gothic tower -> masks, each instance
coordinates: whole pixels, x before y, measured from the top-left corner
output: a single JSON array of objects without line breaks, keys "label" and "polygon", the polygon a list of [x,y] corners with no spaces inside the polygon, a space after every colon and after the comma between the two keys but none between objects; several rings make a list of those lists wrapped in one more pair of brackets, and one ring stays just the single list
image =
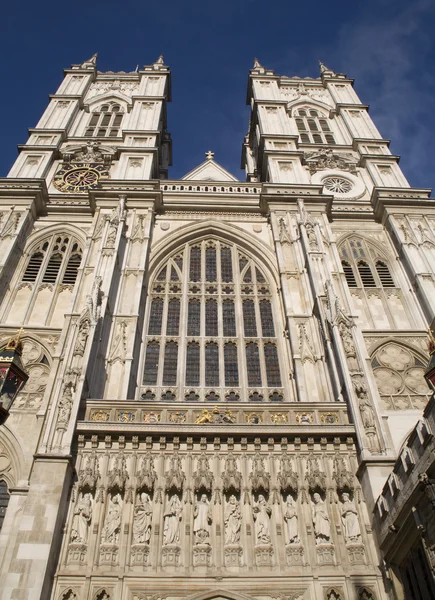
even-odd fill
[{"label": "gothic tower", "polygon": [[23,361],[30,376],[0,434],[0,499],[6,507],[0,538],[2,600],[210,600],[384,600],[391,592],[373,528],[377,500],[407,437],[430,397],[423,375],[427,365],[426,328],[435,311],[435,206],[428,190],[411,188],[354,89],[352,80],[321,65],[320,79],[279,77],[256,61],[248,79],[249,128],[242,150],[243,183],[219,165],[209,151],[204,162],[179,180],[168,180],[172,142],[166,127],[166,102],[170,100],[170,73],[162,58],[134,73],[97,72],[95,57],[71,67],[9,173],[0,183],[1,254],[0,333],[4,342],[20,327],[25,327]]}]

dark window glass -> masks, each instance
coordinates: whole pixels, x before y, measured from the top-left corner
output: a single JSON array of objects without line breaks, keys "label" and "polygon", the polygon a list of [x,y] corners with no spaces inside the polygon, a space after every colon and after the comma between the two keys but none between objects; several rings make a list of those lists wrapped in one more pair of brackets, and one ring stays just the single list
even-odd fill
[{"label": "dark window glass", "polygon": [[223,320],[223,335],[226,337],[232,337],[236,336],[235,308],[233,300],[224,300],[222,304]]},{"label": "dark window glass", "polygon": [[246,361],[247,365],[248,385],[249,387],[261,386],[261,375],[259,354],[258,345],[254,343],[248,343],[246,346]]},{"label": "dark window glass", "polygon": [[146,385],[155,385],[157,382],[158,367],[159,359],[159,343],[155,341],[151,341],[148,345],[146,351],[145,365],[144,372],[144,378],[143,383]]},{"label": "dark window glass", "polygon": [[165,351],[164,363],[163,378],[163,385],[174,386],[177,384],[177,374],[178,352],[178,343],[171,341],[166,344]]},{"label": "dark window glass", "polygon": [[120,115],[116,115],[113,121],[113,126],[118,127],[119,127],[122,121],[122,114],[118,114]]},{"label": "dark window glass", "polygon": [[219,386],[219,356],[218,345],[213,342],[206,344],[205,349],[205,386]]},{"label": "dark window glass", "polygon": [[1,479],[0,484],[0,531],[1,531],[6,512],[7,507],[9,502],[10,495],[9,494],[7,485],[5,481]]},{"label": "dark window glass", "polygon": [[207,300],[206,305],[206,336],[218,336],[218,317],[217,302],[214,300]]},{"label": "dark window glass", "polygon": [[224,356],[225,378],[225,386],[238,386],[238,370],[237,349],[236,345],[232,343],[227,343],[224,347]]},{"label": "dark window glass", "polygon": [[319,122],[321,129],[325,132],[329,132],[330,130],[329,126],[326,120],[324,119],[320,119]]},{"label": "dark window glass", "polygon": [[256,277],[257,283],[265,283],[266,281],[263,275],[257,267],[256,270]]},{"label": "dark window glass", "polygon": [[109,114],[105,114],[102,119],[100,125],[103,127],[105,127],[109,125],[110,121],[110,116]]},{"label": "dark window glass", "polygon": [[198,247],[193,247],[190,251],[190,272],[189,277],[191,282],[196,282],[200,281],[201,277],[201,249]]},{"label": "dark window glass", "polygon": [[221,273],[222,281],[227,282],[232,282],[233,278],[232,263],[232,253],[230,248],[221,248]]},{"label": "dark window glass", "polygon": [[246,265],[247,265],[248,261],[245,257],[240,257],[239,260],[239,265],[240,271],[241,273]]},{"label": "dark window glass", "polygon": [[377,287],[370,267],[365,261],[360,261],[358,264],[358,270],[364,287]]},{"label": "dark window glass", "polygon": [[311,131],[318,131],[318,127],[314,119],[308,119],[308,124]]},{"label": "dark window glass", "polygon": [[166,277],[166,265],[160,272],[157,277],[157,281],[165,281]]},{"label": "dark window glass", "polygon": [[262,333],[263,337],[275,337],[274,325],[273,321],[272,308],[269,300],[262,300],[259,305],[260,307],[260,314],[262,329]]},{"label": "dark window glass", "polygon": [[167,322],[166,335],[178,335],[179,331],[180,315],[180,301],[177,299],[171,299],[168,304],[168,313]]},{"label": "dark window glass", "polygon": [[200,380],[200,349],[199,344],[195,343],[190,343],[187,345],[186,360],[186,386],[199,386]]},{"label": "dark window glass", "polygon": [[376,261],[376,270],[378,274],[380,280],[383,287],[395,287],[394,282],[391,275],[387,265],[381,261]]},{"label": "dark window glass", "polygon": [[332,134],[325,134],[326,143],[331,145],[335,145],[335,140]]},{"label": "dark window glass", "polygon": [[206,248],[206,281],[213,282],[217,280],[216,254],[216,248]]},{"label": "dark window glass", "polygon": [[148,335],[161,335],[162,322],[163,306],[163,300],[160,298],[156,298],[152,300],[150,312],[148,332]]},{"label": "dark window glass", "polygon": [[180,272],[182,271],[183,261],[182,257],[181,256],[177,256],[174,260],[174,261],[178,268],[179,268]]},{"label": "dark window glass", "polygon": [[301,135],[301,142],[304,143],[310,143],[310,139],[308,135],[303,133]]},{"label": "dark window glass", "polygon": [[93,114],[91,117],[89,124],[89,127],[96,127],[98,124],[99,116],[101,115],[97,114]]},{"label": "dark window glass", "polygon": [[281,382],[277,349],[275,345],[271,343],[266,343],[264,346],[264,354],[266,367],[266,371],[268,386],[273,387],[277,387],[281,386]]},{"label": "dark window glass", "polygon": [[246,337],[257,337],[257,329],[255,315],[255,308],[253,300],[245,300],[243,303],[243,312],[244,328],[244,332]]},{"label": "dark window glass", "polygon": [[353,270],[351,266],[348,262],[343,260],[342,263],[343,268],[347,283],[349,287],[357,287],[357,284],[355,276]]},{"label": "dark window glass", "polygon": [[192,336],[200,336],[200,324],[201,304],[198,299],[190,299],[188,306],[188,320],[187,335]]},{"label": "dark window glass", "polygon": [[173,281],[178,281],[179,279],[178,274],[174,266],[172,266],[171,269],[170,280]]},{"label": "dark window glass", "polygon": [[69,259],[63,277],[62,283],[67,284],[74,285],[78,274],[78,270],[80,266],[81,260],[81,254],[72,254]]},{"label": "dark window glass", "polygon": [[304,119],[296,118],[296,124],[299,131],[305,131],[306,129],[305,124],[303,120]]},{"label": "dark window glass", "polygon": [[41,252],[36,252],[38,253],[33,254],[30,259],[23,277],[23,281],[32,282],[36,280],[39,273],[44,256]]},{"label": "dark window glass", "polygon": [[320,135],[321,134],[313,134],[313,139],[314,143],[322,144],[322,139]]},{"label": "dark window glass", "polygon": [[51,256],[45,271],[42,281],[48,283],[54,283],[56,280],[62,263],[63,257],[61,254],[56,253]]},{"label": "dark window glass", "polygon": [[310,110],[310,116],[312,117],[316,117],[318,116],[318,112],[315,110]]}]

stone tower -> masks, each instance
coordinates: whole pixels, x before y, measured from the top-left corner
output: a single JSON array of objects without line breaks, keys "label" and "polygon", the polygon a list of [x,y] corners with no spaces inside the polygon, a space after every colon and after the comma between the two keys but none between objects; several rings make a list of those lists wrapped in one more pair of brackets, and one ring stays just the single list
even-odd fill
[{"label": "stone tower", "polygon": [[96,57],[70,68],[8,176],[0,181],[1,261],[0,335],[5,342],[19,326],[25,328],[23,361],[30,376],[0,434],[0,499],[7,508],[0,535],[2,600],[210,600],[221,597],[230,600],[382,600],[391,593],[372,526],[376,502],[406,437],[428,402],[426,328],[435,311],[435,206],[428,190],[412,189],[353,88],[352,80],[321,65],[320,79],[279,77],[256,61],[247,81],[251,118],[241,157],[247,181],[241,182],[216,162],[213,153],[180,180],[168,180],[172,142],[166,127],[166,102],[170,100],[170,73],[162,58],[134,73],[97,72]]}]

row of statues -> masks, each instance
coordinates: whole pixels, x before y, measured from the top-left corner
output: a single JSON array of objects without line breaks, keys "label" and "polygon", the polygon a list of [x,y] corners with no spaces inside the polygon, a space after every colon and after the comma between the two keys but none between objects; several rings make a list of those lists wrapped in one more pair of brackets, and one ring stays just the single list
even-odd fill
[{"label": "row of statues", "polygon": [[[148,493],[143,492],[138,495],[134,510],[133,531],[133,544],[150,544],[153,509],[152,499]],[[163,516],[163,546],[178,545],[180,541],[180,530],[182,519],[183,505],[178,494],[174,493],[168,499]],[[211,506],[207,494],[203,493],[195,503],[193,513],[193,532],[195,544],[210,545],[211,528],[213,520]],[[92,517],[92,495],[85,492],[79,500],[74,511],[70,540],[74,543],[87,543]],[[232,493],[225,504],[224,517],[224,545],[239,545],[241,540],[242,514],[239,500]],[[271,507],[263,494],[259,494],[257,501],[253,502],[252,511],[255,528],[255,540],[257,545],[271,545]],[[115,544],[119,542],[121,527],[123,499],[118,493],[110,496],[102,532],[102,543]],[[311,506],[314,534],[317,545],[331,543],[331,524],[326,505],[320,494],[314,492]],[[340,510],[345,542],[350,543],[361,543],[361,533],[357,510],[354,502],[349,493],[343,493]],[[297,505],[292,495],[288,493],[283,509],[283,517],[285,524],[286,544],[300,544],[300,538]]]}]

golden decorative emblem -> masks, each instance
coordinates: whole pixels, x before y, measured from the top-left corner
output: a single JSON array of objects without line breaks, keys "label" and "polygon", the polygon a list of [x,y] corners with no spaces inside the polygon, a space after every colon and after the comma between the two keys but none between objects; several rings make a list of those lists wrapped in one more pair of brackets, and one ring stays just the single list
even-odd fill
[{"label": "golden decorative emblem", "polygon": [[338,417],[337,413],[333,413],[329,412],[327,413],[321,413],[320,415],[320,419],[323,424],[329,424],[329,425],[338,423]]},{"label": "golden decorative emblem", "polygon": [[272,413],[270,416],[271,422],[278,425],[283,424],[287,424],[288,422],[288,418],[287,414],[283,413]]},{"label": "golden decorative emblem", "polygon": [[98,187],[100,179],[109,177],[109,171],[103,164],[95,163],[82,163],[78,162],[67,166],[62,166],[53,177],[53,184],[55,188],[62,192],[69,193],[83,193],[87,191]]},{"label": "golden decorative emblem", "polygon": [[296,413],[295,417],[298,424],[305,425],[309,425],[313,423],[313,415],[314,414],[305,412],[303,413]]},{"label": "golden decorative emblem", "polygon": [[102,410],[97,410],[99,411],[94,411],[91,416],[91,421],[101,421],[105,422],[110,420],[110,413]]},{"label": "golden decorative emblem", "polygon": [[258,413],[249,413],[245,415],[245,419],[248,424],[261,424],[263,420],[262,415]]},{"label": "golden decorative emblem", "polygon": [[169,418],[169,422],[174,423],[180,424],[186,422],[186,414],[182,412],[170,412],[168,418]]},{"label": "golden decorative emblem", "polygon": [[145,413],[143,417],[143,419],[144,423],[151,424],[158,423],[160,420],[160,414],[156,413]]},{"label": "golden decorative emblem", "polygon": [[135,419],[135,414],[137,413],[130,411],[120,411],[117,416],[117,420],[124,423],[133,422]]}]

